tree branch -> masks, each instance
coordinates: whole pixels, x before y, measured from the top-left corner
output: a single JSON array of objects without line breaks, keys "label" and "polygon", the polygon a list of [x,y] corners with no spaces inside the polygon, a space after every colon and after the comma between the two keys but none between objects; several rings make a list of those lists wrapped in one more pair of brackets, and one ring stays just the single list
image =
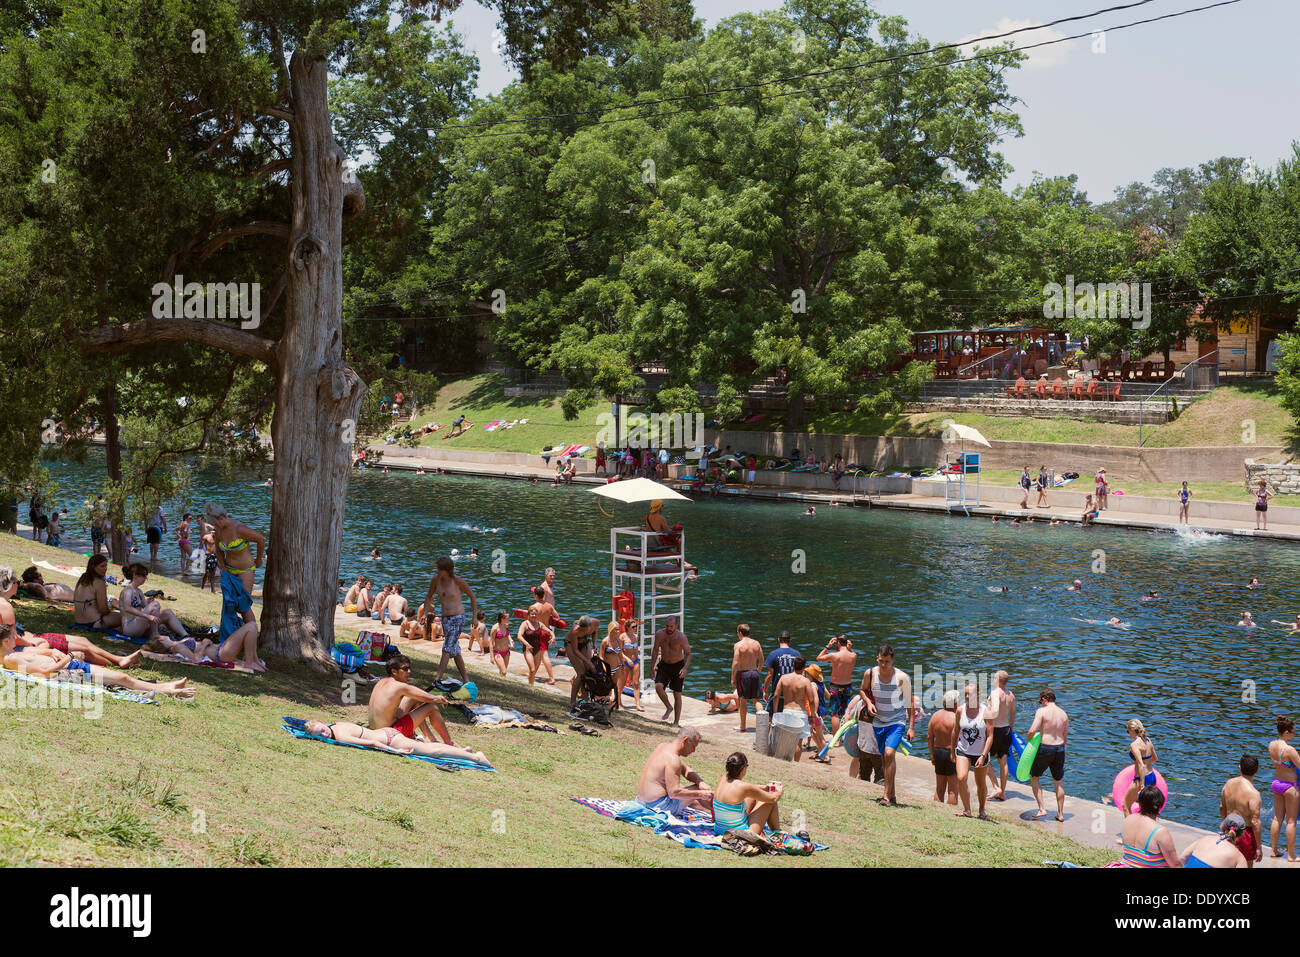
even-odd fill
[{"label": "tree branch", "polygon": [[265,107],[260,110],[260,114],[269,116],[292,123],[297,117],[293,111],[278,107]]},{"label": "tree branch", "polygon": [[204,319],[151,319],[102,328],[87,343],[92,351],[110,354],[120,353],[142,346],[163,342],[186,342],[212,347],[234,355],[243,356],[275,366],[277,361],[275,340],[249,332],[233,325]]},{"label": "tree branch", "polygon": [[232,126],[221,134],[206,147],[196,154],[196,158],[207,156],[228,140],[234,137],[243,126],[243,120],[241,110],[236,106]]},{"label": "tree branch", "polygon": [[289,239],[290,231],[288,224],[269,221],[252,221],[232,228],[221,233],[209,240],[200,251],[198,257],[199,261],[203,261],[210,257],[215,251],[233,239],[249,235],[267,235],[285,239]]}]

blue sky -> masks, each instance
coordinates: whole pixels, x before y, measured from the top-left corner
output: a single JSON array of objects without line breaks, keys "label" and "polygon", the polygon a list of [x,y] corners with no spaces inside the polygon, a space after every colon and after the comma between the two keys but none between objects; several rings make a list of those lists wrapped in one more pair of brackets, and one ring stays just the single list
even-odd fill
[{"label": "blue sky", "polygon": [[[1093,201],[1111,200],[1115,187],[1149,178],[1158,168],[1190,166],[1223,155],[1246,156],[1265,168],[1289,153],[1292,140],[1300,140],[1300,74],[1296,47],[1300,37],[1300,0],[1243,0],[1237,4],[1176,19],[1106,34],[1104,53],[1094,53],[1089,38],[1032,51],[1030,61],[1010,76],[1010,89],[1018,98],[1025,136],[1005,142],[1001,150],[1015,169],[1005,186],[1026,183],[1037,170],[1049,176],[1074,172]],[[1120,0],[877,0],[877,10],[906,18],[914,32],[935,43],[956,41],[1116,5]],[[495,93],[516,77],[494,49],[495,15],[469,1],[450,18],[480,59],[480,94]],[[1157,0],[1145,6],[1054,29],[1057,37],[1200,6],[1213,0]],[[710,27],[733,13],[778,8],[777,0],[695,0],[696,14]],[[1048,38],[1041,32],[1022,34],[1025,42]]]}]

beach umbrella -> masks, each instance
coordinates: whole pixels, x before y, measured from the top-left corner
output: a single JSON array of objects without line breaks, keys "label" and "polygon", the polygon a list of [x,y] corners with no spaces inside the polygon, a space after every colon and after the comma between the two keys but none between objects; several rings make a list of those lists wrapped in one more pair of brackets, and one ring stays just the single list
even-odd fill
[{"label": "beach umbrella", "polygon": [[976,428],[949,421],[945,427],[955,435],[963,440],[963,445],[968,440],[992,448],[990,443]]},{"label": "beach umbrella", "polygon": [[[608,499],[626,504],[656,500],[691,502],[690,498],[665,485],[647,478],[638,477],[633,479],[611,482],[588,490],[601,498]],[[601,504],[601,512],[608,517],[614,517],[611,513],[606,512]]]}]

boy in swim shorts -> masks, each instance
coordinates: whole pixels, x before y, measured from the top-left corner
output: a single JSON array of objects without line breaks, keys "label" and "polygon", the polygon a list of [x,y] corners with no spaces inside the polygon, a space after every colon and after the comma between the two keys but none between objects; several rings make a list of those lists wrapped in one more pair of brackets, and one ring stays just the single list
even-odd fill
[{"label": "boy in swim shorts", "polygon": [[464,579],[455,573],[454,561],[448,556],[442,556],[436,560],[436,572],[429,587],[424,604],[425,610],[426,629],[431,635],[434,601],[436,597],[441,603],[441,621],[444,643],[436,680],[442,681],[449,659],[454,659],[462,684],[469,680],[459,641],[466,619],[462,595],[470,596],[473,614],[477,617],[479,610],[476,597],[472,589]]}]

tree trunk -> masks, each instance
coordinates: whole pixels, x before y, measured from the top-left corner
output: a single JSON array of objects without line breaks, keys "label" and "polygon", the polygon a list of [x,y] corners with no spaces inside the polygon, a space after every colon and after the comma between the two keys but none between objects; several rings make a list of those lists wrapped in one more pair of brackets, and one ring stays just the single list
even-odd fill
[{"label": "tree trunk", "polygon": [[786,427],[792,431],[802,429],[806,424],[806,407],[805,398],[802,391],[802,386],[789,392],[787,396],[787,416]]},{"label": "tree trunk", "polygon": [[270,652],[287,657],[324,660],[332,643],[337,579],[352,440],[365,385],[343,360],[341,304],[342,284],[342,224],[346,196],[351,201],[358,189],[343,182],[344,155],[334,141],[327,99],[327,63],[294,53],[290,66],[292,97],[290,192],[291,211],[285,329],[277,347],[277,389],[271,430],[274,453],[274,487],[260,642]]},{"label": "tree trunk", "polygon": [[[100,392],[100,403],[104,418],[106,468],[110,481],[119,486],[122,480],[120,436],[114,387],[110,386]],[[128,560],[122,526],[124,515],[110,513],[111,523],[111,532],[106,542],[111,558],[115,563],[122,564]]]}]

